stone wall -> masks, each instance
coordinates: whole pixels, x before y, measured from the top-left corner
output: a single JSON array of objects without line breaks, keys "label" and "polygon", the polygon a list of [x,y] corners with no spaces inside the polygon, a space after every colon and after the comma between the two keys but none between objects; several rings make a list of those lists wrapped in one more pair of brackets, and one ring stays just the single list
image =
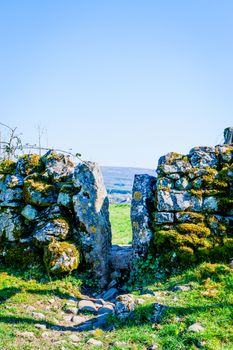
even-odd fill
[{"label": "stone wall", "polygon": [[[184,266],[204,260],[217,261],[233,258],[233,143],[211,147],[195,147],[186,155],[170,153],[160,158],[157,169],[157,177],[146,175],[136,175],[133,188],[131,208],[131,215],[133,238],[131,247],[112,247],[107,195],[99,166],[95,163],[85,162],[75,165],[68,156],[50,151],[41,157],[36,154],[21,156],[17,162],[6,160],[0,161],[0,261],[13,265],[24,267],[37,263],[45,265],[49,274],[62,275],[77,269],[92,272],[93,277],[97,278],[101,287],[107,286],[111,270],[121,270],[133,268],[135,259],[144,259],[149,251],[170,269],[174,267]],[[232,142],[232,128],[225,135],[228,141]]]},{"label": "stone wall", "polygon": [[174,153],[169,153],[159,159],[157,170],[157,178],[145,176],[135,176],[131,214],[134,240],[133,245],[144,254],[150,249],[155,256],[159,257],[162,262],[168,264],[169,268],[179,266],[186,266],[192,263],[204,260],[229,260],[233,255],[233,144],[226,144],[213,147],[195,147],[186,155]]},{"label": "stone wall", "polygon": [[41,158],[36,154],[22,156],[17,162],[3,160],[0,164],[0,255],[2,261],[19,266],[28,266],[36,262],[45,264],[48,272],[55,275],[68,273],[75,269],[92,270],[102,287],[107,283],[109,251],[111,247],[111,230],[108,211],[108,201],[99,166],[95,163],[87,162],[75,165],[68,156],[50,151]]}]

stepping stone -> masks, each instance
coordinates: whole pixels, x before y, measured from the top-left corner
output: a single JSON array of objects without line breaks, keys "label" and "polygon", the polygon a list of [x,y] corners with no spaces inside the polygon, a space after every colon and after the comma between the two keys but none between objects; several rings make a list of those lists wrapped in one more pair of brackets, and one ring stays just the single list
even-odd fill
[{"label": "stepping stone", "polygon": [[200,323],[196,323],[192,324],[192,325],[188,327],[188,331],[191,332],[199,333],[200,332],[204,331],[204,327],[202,327]]},{"label": "stepping stone", "polygon": [[102,306],[104,307],[99,308],[98,313],[98,315],[106,314],[107,312],[107,314],[114,313],[114,307],[111,305],[105,304],[107,305]]},{"label": "stepping stone", "polygon": [[181,291],[185,292],[191,290],[191,286],[186,284],[187,285],[176,285],[173,289],[173,291]]},{"label": "stepping stone", "polygon": [[46,325],[42,324],[38,324],[40,323],[36,324],[35,323],[35,328],[43,330],[47,329]]},{"label": "stepping stone", "polygon": [[69,339],[74,342],[80,342],[81,340],[81,339],[78,335],[74,334],[70,334],[72,335],[69,335]]},{"label": "stepping stone", "polygon": [[110,289],[101,294],[101,298],[105,300],[110,300],[115,299],[115,298],[119,293],[117,289],[115,288],[110,288]]},{"label": "stepping stone", "polygon": [[37,319],[42,319],[40,320],[45,319],[45,315],[41,313],[33,312],[32,311],[32,316]]},{"label": "stepping stone", "polygon": [[78,304],[78,306],[79,312],[83,312],[87,311],[88,312],[95,313],[97,312],[97,308],[95,304],[92,301],[88,300],[81,300]]},{"label": "stepping stone", "polygon": [[84,323],[86,320],[86,318],[81,316],[73,316],[72,318],[72,322],[78,325],[79,324]]},{"label": "stepping stone", "polygon": [[34,333],[33,332],[29,332],[25,331],[26,332],[17,332],[16,335],[21,337],[30,338],[35,337]]},{"label": "stepping stone", "polygon": [[94,346],[101,346],[102,348],[103,343],[99,340],[93,339],[95,338],[90,338],[87,342],[87,344]]}]

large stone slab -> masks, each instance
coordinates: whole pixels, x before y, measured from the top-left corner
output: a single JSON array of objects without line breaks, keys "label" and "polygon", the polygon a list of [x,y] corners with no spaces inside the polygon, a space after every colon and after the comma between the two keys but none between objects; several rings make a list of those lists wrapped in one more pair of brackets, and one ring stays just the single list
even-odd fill
[{"label": "large stone slab", "polygon": [[130,268],[133,252],[132,246],[122,246],[114,245],[111,250],[110,253],[110,265],[113,270],[117,271],[122,270],[126,270]]},{"label": "large stone slab", "polygon": [[98,278],[100,286],[103,287],[107,284],[109,272],[109,254],[111,246],[111,227],[109,219],[109,213],[108,209],[109,205],[107,194],[104,184],[100,168],[97,163],[90,162],[86,162],[76,166],[74,174],[74,186],[79,190],[73,197],[74,212],[80,228],[79,230],[83,254],[86,262],[91,268],[96,278]]},{"label": "large stone slab", "polygon": [[132,193],[131,212],[131,219],[133,235],[133,239],[132,244],[135,254],[141,255],[146,254],[150,244],[151,239],[153,235],[153,231],[151,227],[151,213],[154,208],[154,198],[155,192],[156,178],[152,176],[146,175],[135,175]]}]

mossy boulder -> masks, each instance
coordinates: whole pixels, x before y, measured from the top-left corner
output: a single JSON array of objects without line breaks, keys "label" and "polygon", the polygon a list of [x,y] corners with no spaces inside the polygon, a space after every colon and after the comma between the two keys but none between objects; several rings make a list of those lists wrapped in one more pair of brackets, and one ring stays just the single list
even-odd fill
[{"label": "mossy boulder", "polygon": [[45,206],[49,206],[53,204],[57,201],[58,194],[55,187],[52,184],[48,183],[48,182],[47,178],[36,174],[27,177],[24,182],[23,192],[24,194],[24,199],[26,203],[34,205],[43,207]]},{"label": "mossy boulder", "polygon": [[74,270],[78,268],[80,261],[80,256],[79,252],[77,248],[74,244],[67,242],[53,242],[44,248],[44,262],[47,270],[49,274],[59,275],[68,274]]},{"label": "mossy boulder", "polygon": [[16,170],[16,162],[15,162],[11,160],[1,160],[0,163],[0,174],[14,174]]},{"label": "mossy boulder", "polygon": [[42,172],[43,168],[43,164],[41,158],[38,154],[26,154],[19,158],[19,159],[17,163],[17,172],[22,175],[26,176],[30,174],[38,172]]}]

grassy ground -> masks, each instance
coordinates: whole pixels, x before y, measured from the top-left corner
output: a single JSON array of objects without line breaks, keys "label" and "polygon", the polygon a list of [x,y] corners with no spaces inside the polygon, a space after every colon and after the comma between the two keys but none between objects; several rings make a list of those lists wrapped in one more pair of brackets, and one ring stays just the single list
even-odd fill
[{"label": "grassy ground", "polygon": [[110,213],[110,217],[112,229],[112,243],[115,244],[125,245],[133,243],[132,242],[132,233],[130,217],[130,205],[124,204],[118,205],[112,204],[109,208]]},{"label": "grassy ground", "polygon": [[[211,264],[205,263],[183,272],[184,273],[168,278],[161,276],[153,265],[154,260],[150,259],[149,263],[145,263],[141,268],[141,275],[131,289],[132,294],[144,299],[144,303],[137,306],[134,318],[123,322],[113,319],[115,327],[113,331],[105,332],[99,329],[89,332],[77,333],[71,320],[71,316],[63,311],[68,303],[78,304],[74,299],[79,297],[82,280],[78,275],[67,277],[61,280],[50,280],[45,273],[36,267],[28,271],[21,272],[2,266],[0,270],[0,350],[32,350],[36,349],[45,350],[74,350],[104,349],[113,350],[146,350],[153,345],[157,345],[157,349],[166,350],[176,349],[185,350],[193,349],[214,350],[233,350],[233,344],[233,292],[233,274],[228,265]],[[128,218],[129,208],[125,206],[111,206],[113,227],[117,230],[127,223],[120,224],[119,214],[122,210],[122,218]],[[167,306],[158,324],[151,319],[153,305],[155,302]],[[204,328],[201,332],[195,333],[188,330],[189,326],[197,322]],[[187,291],[174,291],[174,286],[188,284],[191,288]],[[93,346],[88,343],[90,337],[103,342],[101,347]],[[127,230],[127,239],[115,237],[115,242],[129,243],[129,224]],[[144,290],[154,291],[155,295],[148,294],[141,297],[139,291],[143,284]]]},{"label": "grassy ground", "polygon": [[[115,329],[110,332],[104,332],[100,330],[89,332],[77,333],[63,311],[66,304],[79,295],[80,281],[74,277],[67,277],[60,281],[50,281],[37,274],[36,279],[27,272],[21,273],[5,268],[0,270],[0,349],[4,350],[29,349],[98,349],[86,343],[91,337],[103,343],[102,348],[112,350],[143,350],[152,345],[157,345],[159,349],[181,349],[228,350],[233,349],[233,330],[232,326],[233,280],[232,272],[224,265],[218,265],[202,264],[194,269],[189,270],[178,276],[172,277],[163,282],[152,283],[146,287],[155,292],[155,296],[149,295],[144,296],[145,303],[138,306],[136,310],[135,318],[124,322],[115,321]],[[150,319],[152,312],[152,306],[155,301],[167,307],[159,323],[155,323]],[[204,329],[199,333],[188,332],[188,327],[197,321]],[[192,287],[189,291],[172,291],[176,284],[188,284]],[[40,329],[41,325],[47,325],[47,330]],[[135,289],[132,293],[138,296],[139,292]],[[52,328],[59,325],[60,329]],[[37,279],[42,277],[42,281]],[[31,335],[26,334],[31,331]]]}]

